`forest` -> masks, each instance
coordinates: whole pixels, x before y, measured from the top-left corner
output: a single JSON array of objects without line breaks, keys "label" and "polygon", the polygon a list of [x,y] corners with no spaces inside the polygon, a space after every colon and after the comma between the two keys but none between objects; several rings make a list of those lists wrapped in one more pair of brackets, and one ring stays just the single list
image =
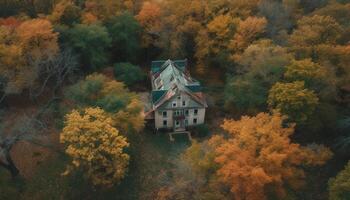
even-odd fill
[{"label": "forest", "polygon": [[[75,199],[157,200],[350,200],[350,0],[0,0],[0,200],[71,200]],[[153,124],[145,119],[144,109],[145,95],[151,91],[150,71],[152,60],[187,59],[189,72],[200,82],[208,104],[204,123],[191,129],[192,139],[179,135],[171,142],[167,133],[154,131]]]}]

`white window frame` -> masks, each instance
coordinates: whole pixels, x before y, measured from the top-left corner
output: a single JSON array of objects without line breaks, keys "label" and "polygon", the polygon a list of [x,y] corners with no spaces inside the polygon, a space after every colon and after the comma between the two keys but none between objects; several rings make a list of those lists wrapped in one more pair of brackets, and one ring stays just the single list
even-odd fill
[{"label": "white window frame", "polygon": [[[166,111],[162,111],[162,116],[163,118],[167,118],[168,116],[168,112]],[[165,116],[164,114],[165,112]]]},{"label": "white window frame", "polygon": [[177,102],[175,101],[172,102],[172,106],[173,108],[177,107]]}]

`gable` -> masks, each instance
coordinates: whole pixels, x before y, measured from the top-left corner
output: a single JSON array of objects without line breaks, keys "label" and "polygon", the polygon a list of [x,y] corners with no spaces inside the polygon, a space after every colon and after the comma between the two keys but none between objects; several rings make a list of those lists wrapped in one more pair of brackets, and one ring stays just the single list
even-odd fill
[{"label": "gable", "polygon": [[[189,108],[203,108],[204,106],[195,100],[189,95],[183,92],[179,92],[179,93],[175,95],[171,98],[165,102],[161,105],[160,105],[158,109],[168,109],[184,108],[188,107]],[[173,102],[176,102],[177,106],[176,108],[175,108],[172,106]],[[182,106],[182,101],[185,100],[186,102],[186,106]],[[178,99],[178,96],[181,96],[181,99]]]}]

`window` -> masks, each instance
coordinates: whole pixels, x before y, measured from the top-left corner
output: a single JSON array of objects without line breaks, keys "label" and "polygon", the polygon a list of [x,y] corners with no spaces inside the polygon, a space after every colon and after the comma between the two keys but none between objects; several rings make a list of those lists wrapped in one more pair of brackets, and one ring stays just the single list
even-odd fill
[{"label": "window", "polygon": [[163,120],[163,126],[167,126],[167,120]]},{"label": "window", "polygon": [[193,124],[197,124],[197,118],[194,118],[193,120]]},{"label": "window", "polygon": [[182,101],[182,106],[186,106],[186,101]]},{"label": "window", "polygon": [[181,98],[181,96],[178,96],[177,99],[180,100]]},{"label": "window", "polygon": [[173,102],[172,105],[172,107],[176,107],[177,106],[176,102]]},{"label": "window", "polygon": [[180,124],[180,123],[177,119],[176,121],[176,126],[179,126]]},{"label": "window", "polygon": [[183,111],[181,110],[176,110],[175,112],[174,110],[174,115],[177,116],[182,116],[183,115]]},{"label": "window", "polygon": [[197,115],[198,113],[198,109],[194,109],[194,115]]},{"label": "window", "polygon": [[189,110],[185,110],[185,115],[188,116],[189,114]]},{"label": "window", "polygon": [[162,113],[163,117],[167,117],[167,111],[163,111]]}]

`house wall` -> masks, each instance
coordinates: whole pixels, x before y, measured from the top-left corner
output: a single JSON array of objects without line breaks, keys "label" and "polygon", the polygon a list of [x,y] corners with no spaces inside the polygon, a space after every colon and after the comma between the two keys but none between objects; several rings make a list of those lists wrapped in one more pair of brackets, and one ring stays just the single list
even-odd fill
[{"label": "house wall", "polygon": [[[175,111],[179,110],[183,112],[184,113],[185,117],[185,121],[187,121],[187,126],[191,126],[196,125],[203,124],[205,119],[205,108],[201,105],[192,99],[191,97],[184,93],[179,93],[181,94],[176,95],[157,109],[155,112],[155,127],[158,128],[173,128],[174,126],[174,121],[173,116]],[[167,124],[165,127],[163,124],[163,120],[167,120]],[[163,111],[166,111],[167,113],[166,117],[163,117]],[[194,119],[197,119],[197,123],[195,125],[194,123]],[[183,101],[186,101],[185,106],[183,106]],[[186,109],[187,111],[188,109],[188,115],[185,114]],[[197,114],[195,114],[195,110],[198,110]],[[174,103],[176,103],[176,107],[173,106]]]}]

